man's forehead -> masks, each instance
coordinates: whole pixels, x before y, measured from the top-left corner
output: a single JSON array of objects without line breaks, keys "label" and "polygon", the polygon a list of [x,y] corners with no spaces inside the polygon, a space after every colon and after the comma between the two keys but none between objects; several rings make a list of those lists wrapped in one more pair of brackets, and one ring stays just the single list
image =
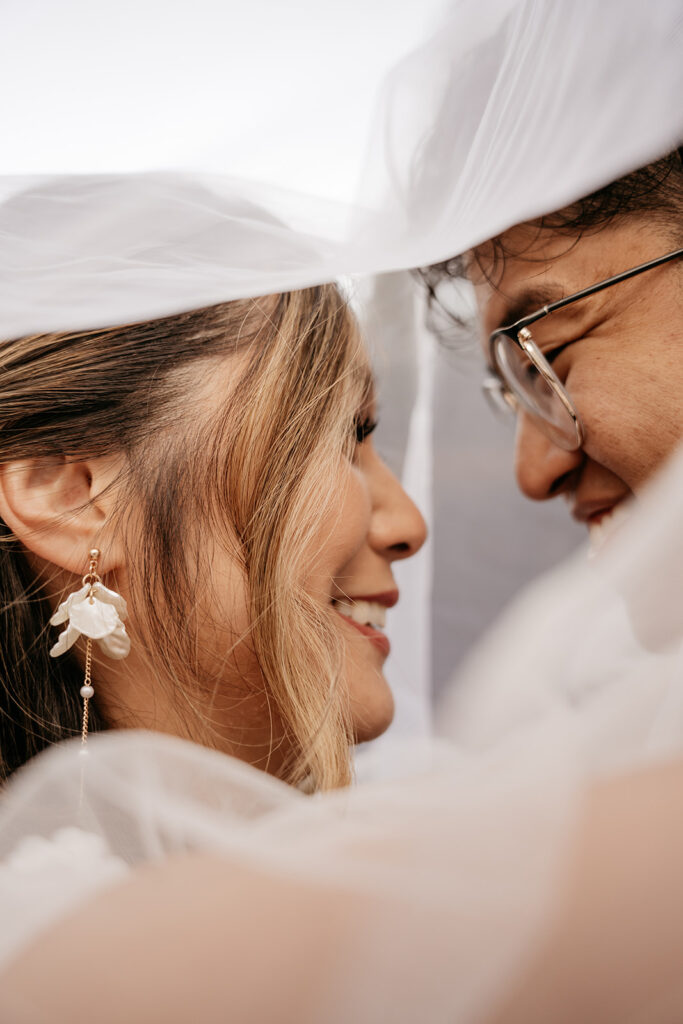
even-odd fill
[{"label": "man's forehead", "polygon": [[[478,246],[467,255],[467,274],[474,286],[482,325],[487,332],[512,323],[542,307],[585,288],[657,255],[672,241],[660,223],[641,218],[630,218],[616,221],[608,226],[578,234],[536,222],[521,224]],[[581,315],[584,307],[580,303],[578,308],[570,304],[562,315],[573,318]],[[592,301],[592,306],[613,301],[610,291]]]},{"label": "man's forehead", "polygon": [[[468,276],[474,286],[482,326],[487,334],[499,327],[508,325],[572,293],[604,275],[600,271],[599,262],[604,253],[606,239],[586,239],[578,246],[579,239],[545,229],[541,231],[534,225],[519,225],[498,238],[478,247],[468,257]],[[573,317],[579,313],[570,305],[565,314]]]},{"label": "man's forehead", "polygon": [[532,313],[564,297],[567,293],[566,288],[558,281],[550,279],[542,285],[522,280],[504,291],[499,288],[490,287],[486,294],[483,287],[478,290],[479,315],[487,334],[501,327],[513,324]]}]

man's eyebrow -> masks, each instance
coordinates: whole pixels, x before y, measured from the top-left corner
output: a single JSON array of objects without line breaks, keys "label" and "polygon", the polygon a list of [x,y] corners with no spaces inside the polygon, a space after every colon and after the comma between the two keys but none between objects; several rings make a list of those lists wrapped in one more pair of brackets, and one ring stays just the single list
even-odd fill
[{"label": "man's eyebrow", "polygon": [[565,297],[565,292],[559,284],[548,283],[548,285],[528,287],[516,295],[505,297],[505,304],[496,325],[492,330],[512,325],[530,314],[543,309],[543,307]]}]

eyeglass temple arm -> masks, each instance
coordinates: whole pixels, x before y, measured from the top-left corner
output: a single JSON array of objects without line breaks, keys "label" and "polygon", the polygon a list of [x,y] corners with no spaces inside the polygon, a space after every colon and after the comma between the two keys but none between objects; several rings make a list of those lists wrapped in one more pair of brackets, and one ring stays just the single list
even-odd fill
[{"label": "eyeglass temple arm", "polygon": [[683,256],[683,247],[667,254],[620,273],[586,288],[565,298],[556,301],[544,307],[541,315],[547,314],[585,297],[589,296],[620,282],[675,259]]},{"label": "eyeglass temple arm", "polygon": [[[501,330],[509,331],[511,335],[519,329],[529,326],[547,315],[572,303],[603,290],[615,284],[683,256],[683,247],[669,253],[608,278],[571,295],[546,305],[541,309],[517,321],[509,327]],[[495,330],[489,338],[489,370],[495,374],[491,353],[494,338],[499,332]]]}]

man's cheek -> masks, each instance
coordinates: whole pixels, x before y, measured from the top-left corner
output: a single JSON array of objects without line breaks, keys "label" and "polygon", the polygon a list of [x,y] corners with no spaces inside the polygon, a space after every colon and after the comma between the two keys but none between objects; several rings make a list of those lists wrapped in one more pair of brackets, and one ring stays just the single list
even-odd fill
[{"label": "man's cheek", "polygon": [[625,408],[612,401],[593,386],[591,395],[587,388],[582,394],[583,401],[577,400],[577,405],[585,433],[584,452],[591,461],[608,470],[626,484],[631,489],[633,485],[630,479],[637,465],[633,434],[638,429]]}]

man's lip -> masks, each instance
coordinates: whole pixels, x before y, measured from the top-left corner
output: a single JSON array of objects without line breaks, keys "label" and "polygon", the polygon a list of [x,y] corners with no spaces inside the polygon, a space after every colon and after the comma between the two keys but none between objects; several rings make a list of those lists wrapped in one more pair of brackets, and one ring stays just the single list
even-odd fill
[{"label": "man's lip", "polygon": [[599,523],[605,517],[611,513],[618,504],[624,499],[620,498],[615,500],[609,501],[602,500],[593,502],[577,503],[572,510],[572,515],[575,520],[586,525]]},{"label": "man's lip", "polygon": [[610,507],[606,509],[602,509],[598,512],[594,512],[592,516],[591,514],[586,521],[589,525],[596,524],[602,521],[606,516],[611,515],[613,509],[617,507],[614,505],[610,505]]},{"label": "man's lip", "polygon": [[362,601],[374,603],[390,608],[396,605],[399,600],[399,592],[397,588],[392,590],[370,595],[351,594],[345,593],[333,599],[337,601],[357,602]]},{"label": "man's lip", "polygon": [[611,514],[616,505],[613,505],[599,510],[589,515],[585,521],[587,525],[597,525],[605,518]]}]

